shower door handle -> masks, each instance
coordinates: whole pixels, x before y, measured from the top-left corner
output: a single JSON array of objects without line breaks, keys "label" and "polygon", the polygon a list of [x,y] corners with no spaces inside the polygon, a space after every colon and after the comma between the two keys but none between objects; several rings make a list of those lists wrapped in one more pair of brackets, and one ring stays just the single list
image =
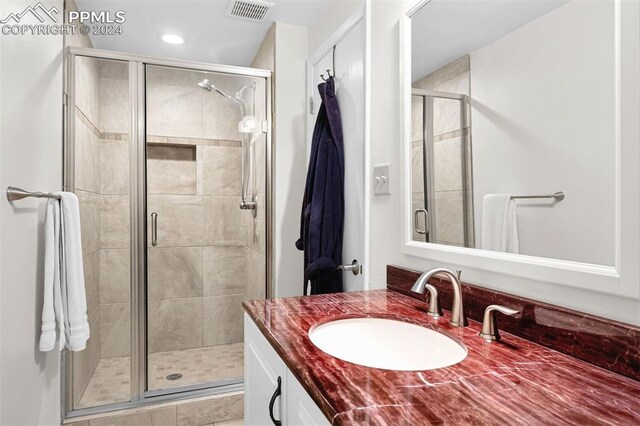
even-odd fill
[{"label": "shower door handle", "polygon": [[[414,211],[414,227],[416,232],[423,235],[427,234],[428,230],[428,213],[426,209],[418,209]],[[419,217],[420,213],[424,213],[425,223],[425,229],[421,229],[419,225]]]},{"label": "shower door handle", "polygon": [[273,411],[274,405],[276,400],[281,394],[281,379],[280,375],[277,379],[277,387],[272,396],[269,403],[269,415],[271,420],[275,426],[280,426],[282,421],[275,419]]},{"label": "shower door handle", "polygon": [[152,212],[151,215],[151,242],[152,246],[156,246],[157,244],[157,219],[158,215],[156,212]]}]

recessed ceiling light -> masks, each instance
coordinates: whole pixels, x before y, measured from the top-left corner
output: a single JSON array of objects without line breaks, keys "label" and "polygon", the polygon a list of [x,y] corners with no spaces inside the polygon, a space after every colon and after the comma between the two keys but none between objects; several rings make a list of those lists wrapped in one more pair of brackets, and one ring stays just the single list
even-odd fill
[{"label": "recessed ceiling light", "polygon": [[177,35],[173,34],[165,34],[161,37],[163,41],[167,43],[176,45],[183,44],[184,42],[183,38]]}]

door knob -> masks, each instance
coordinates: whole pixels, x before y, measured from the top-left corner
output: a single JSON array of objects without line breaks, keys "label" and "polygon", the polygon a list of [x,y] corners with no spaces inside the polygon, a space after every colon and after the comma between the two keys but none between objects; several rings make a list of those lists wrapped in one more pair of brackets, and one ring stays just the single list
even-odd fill
[{"label": "door knob", "polygon": [[355,275],[359,275],[362,271],[362,264],[361,266],[355,258],[350,265],[342,265],[338,266],[337,270],[350,271]]}]

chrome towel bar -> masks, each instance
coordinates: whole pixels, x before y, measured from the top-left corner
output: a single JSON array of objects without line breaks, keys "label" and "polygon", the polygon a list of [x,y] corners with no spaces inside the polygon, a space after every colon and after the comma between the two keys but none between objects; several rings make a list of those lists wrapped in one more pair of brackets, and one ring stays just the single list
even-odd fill
[{"label": "chrome towel bar", "polygon": [[60,200],[62,198],[58,195],[50,193],[36,192],[31,192],[24,190],[20,188],[8,186],[6,191],[7,199],[10,202],[18,200],[29,197],[40,198],[48,198]]},{"label": "chrome towel bar", "polygon": [[549,199],[553,198],[556,202],[562,201],[565,197],[565,196],[564,192],[560,191],[553,194],[539,195],[529,195],[511,196],[511,199]]}]

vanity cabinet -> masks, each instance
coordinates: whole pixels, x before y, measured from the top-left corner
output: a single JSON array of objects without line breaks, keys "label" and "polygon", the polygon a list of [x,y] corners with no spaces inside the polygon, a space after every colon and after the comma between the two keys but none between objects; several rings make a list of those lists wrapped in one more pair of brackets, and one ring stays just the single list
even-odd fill
[{"label": "vanity cabinet", "polygon": [[270,344],[250,317],[245,313],[244,322],[245,350],[244,348],[245,366],[244,422],[245,426],[263,426],[277,424],[297,426],[329,425],[330,424],[322,412]]}]

